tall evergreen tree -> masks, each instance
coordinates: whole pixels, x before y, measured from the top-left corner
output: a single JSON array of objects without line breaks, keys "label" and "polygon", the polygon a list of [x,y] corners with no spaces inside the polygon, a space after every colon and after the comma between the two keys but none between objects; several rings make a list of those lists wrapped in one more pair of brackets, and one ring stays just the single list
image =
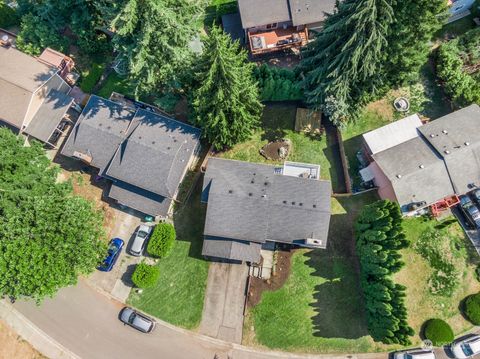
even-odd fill
[{"label": "tall evergreen tree", "polygon": [[198,32],[198,20],[203,13],[205,6],[205,0],[128,0],[121,11],[113,21],[112,26],[115,30],[115,35],[113,39],[115,49],[126,63],[129,70],[129,76],[136,87],[136,95],[157,91],[178,80],[180,72],[189,66],[192,54],[189,45]]},{"label": "tall evergreen tree", "polygon": [[405,288],[394,283],[391,279],[391,274],[397,272],[404,265],[397,251],[410,245],[403,232],[401,212],[398,205],[389,201],[378,201],[370,205],[365,206],[356,223],[356,244],[361,266],[361,283],[365,298],[368,324],[369,331],[374,340],[405,345],[410,343],[409,336],[413,335],[413,329],[407,324],[407,312],[404,304]]},{"label": "tall evergreen tree", "polygon": [[431,49],[430,42],[434,35],[443,25],[447,11],[447,2],[444,0],[399,0],[393,5],[394,17],[394,21],[390,29],[390,33],[387,39],[388,42],[387,57],[385,65],[385,70],[390,83],[394,85],[401,85],[408,81],[417,80],[420,67],[425,64]]},{"label": "tall evergreen tree", "polygon": [[352,113],[351,108],[364,94],[374,92],[377,87],[381,85],[379,76],[381,65],[384,59],[389,28],[393,21],[393,10],[392,5],[395,0],[346,0],[339,3],[337,11],[327,17],[323,29],[314,41],[309,45],[304,53],[305,58],[301,66],[306,76],[304,83],[307,99],[311,106],[323,110],[338,125],[342,125],[347,115]]},{"label": "tall evergreen tree", "polygon": [[250,137],[253,128],[258,124],[262,109],[262,105],[259,100],[259,94],[258,85],[253,76],[254,64],[248,62],[246,51],[240,49],[238,42],[232,42],[231,38],[218,27],[213,27],[209,35],[204,42],[204,51],[199,61],[197,72],[197,81],[199,85],[193,92],[193,107],[195,115],[195,123],[202,128],[204,136],[218,149],[229,147]]}]

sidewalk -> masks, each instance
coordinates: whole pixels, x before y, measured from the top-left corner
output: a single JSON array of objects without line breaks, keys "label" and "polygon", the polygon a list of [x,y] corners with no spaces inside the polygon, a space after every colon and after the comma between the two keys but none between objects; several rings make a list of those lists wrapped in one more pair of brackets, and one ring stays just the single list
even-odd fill
[{"label": "sidewalk", "polygon": [[0,317],[6,323],[19,335],[25,340],[29,342],[33,347],[45,356],[51,359],[81,359],[79,357],[58,343],[38,328],[12,306],[4,300],[0,300]]}]

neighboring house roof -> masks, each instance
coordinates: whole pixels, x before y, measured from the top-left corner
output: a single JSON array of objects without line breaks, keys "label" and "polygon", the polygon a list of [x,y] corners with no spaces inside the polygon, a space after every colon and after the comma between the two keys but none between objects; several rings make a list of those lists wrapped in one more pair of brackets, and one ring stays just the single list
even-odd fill
[{"label": "neighboring house roof", "polygon": [[[392,184],[396,197],[401,205],[425,201],[428,205],[453,194],[463,194],[480,185],[480,121],[480,107],[474,104],[416,128],[420,136],[405,141],[387,149],[373,154],[373,158]],[[397,131],[383,131],[383,141],[387,144],[391,142],[396,143],[398,138]]]},{"label": "neighboring house roof", "polygon": [[326,247],[330,215],[330,206],[331,184],[327,181],[308,179],[283,175],[274,173],[275,166],[212,158],[208,161],[204,182],[204,191],[208,191],[208,206],[204,233],[206,236],[263,243],[269,240],[290,243],[314,239],[321,241],[321,246]]},{"label": "neighboring house roof", "polygon": [[275,23],[292,21],[294,26],[303,25],[321,22],[325,19],[325,13],[332,13],[336,4],[336,0],[238,0],[238,4],[242,23],[244,29]]},{"label": "neighboring house roof", "polygon": [[271,23],[286,22],[291,20],[288,4],[288,0],[238,0],[238,4],[243,27],[245,29],[253,27],[266,25]]},{"label": "neighboring house roof", "polygon": [[419,136],[417,129],[423,125],[417,114],[414,114],[369,132],[362,135],[369,149],[371,154],[374,154],[388,149],[411,139]]},{"label": "neighboring house roof", "polygon": [[125,183],[126,182],[118,181],[112,184],[108,196],[129,207],[146,214],[162,215],[164,216],[168,213],[172,200],[162,196]]},{"label": "neighboring house roof", "polygon": [[216,258],[226,258],[239,261],[246,261],[254,263],[258,263],[261,258],[261,249],[262,245],[258,243],[225,239],[225,238],[210,237],[206,236],[203,243],[202,254],[209,257]]},{"label": "neighboring house roof", "polygon": [[28,126],[25,130],[26,133],[44,142],[48,142],[53,133],[70,107],[73,101],[73,98],[59,91],[52,89],[47,96],[39,109]]},{"label": "neighboring house roof", "polygon": [[106,172],[107,177],[118,179],[157,194],[171,198],[175,195],[177,188],[192,155],[198,145],[200,136],[200,130],[167,117],[143,110],[138,110],[134,118],[128,135],[115,154]]},{"label": "neighboring house roof", "polygon": [[427,205],[433,203],[454,193],[450,179],[444,162],[440,156],[432,150],[427,141],[421,137],[416,137],[386,150],[373,155],[374,160],[384,173],[389,179],[395,192],[398,201],[401,206],[413,203],[425,201]]},{"label": "neighboring house roof", "polygon": [[325,13],[332,13],[334,9],[336,4],[336,0],[289,0],[290,7],[292,20],[294,26],[314,23],[323,21],[325,17]]},{"label": "neighboring house roof", "polygon": [[467,192],[475,186],[480,186],[480,107],[474,104],[433,121],[419,128],[422,134],[443,158],[447,166],[456,194],[462,194]]},{"label": "neighboring house roof", "polygon": [[58,70],[39,61],[33,57],[27,55],[12,47],[6,47],[0,46],[0,94],[0,120],[1,120],[21,130],[33,93],[54,75]]},{"label": "neighboring house roof", "polygon": [[74,153],[80,153],[88,156],[92,158],[90,165],[98,168],[102,174],[110,162],[113,155],[126,136],[127,131],[134,116],[134,112],[112,101],[104,99],[98,96],[92,95],[84,109],[81,116],[74,127],[61,152],[65,156],[76,157]]},{"label": "neighboring house roof", "polygon": [[61,153],[67,156],[87,159],[92,166],[100,169],[100,174],[109,178],[114,182],[110,190],[109,196],[121,203],[144,213],[152,215],[166,215],[191,158],[199,143],[201,131],[188,125],[143,109],[131,110],[118,103],[95,96],[91,96]]}]

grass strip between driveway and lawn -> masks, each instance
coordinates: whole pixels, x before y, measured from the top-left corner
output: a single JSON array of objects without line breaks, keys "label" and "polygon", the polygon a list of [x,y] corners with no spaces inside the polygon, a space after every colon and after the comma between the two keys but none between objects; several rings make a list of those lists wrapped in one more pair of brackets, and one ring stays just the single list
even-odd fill
[{"label": "grass strip between driveway and lawn", "polygon": [[201,181],[199,181],[195,190],[186,204],[180,207],[174,215],[174,223],[177,234],[175,245],[170,255],[166,258],[160,259],[157,264],[160,270],[160,277],[155,287],[146,289],[140,294],[133,289],[127,303],[145,312],[175,325],[190,329],[196,328],[200,323],[202,314],[209,263],[202,258],[201,253],[206,206],[200,203]]}]

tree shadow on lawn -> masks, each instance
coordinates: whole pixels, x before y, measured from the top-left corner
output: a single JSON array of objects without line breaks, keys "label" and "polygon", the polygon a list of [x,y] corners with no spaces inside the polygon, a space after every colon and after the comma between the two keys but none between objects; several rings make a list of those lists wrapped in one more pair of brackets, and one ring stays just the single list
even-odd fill
[{"label": "tree shadow on lawn", "polygon": [[177,236],[177,241],[181,241],[190,242],[189,255],[190,257],[198,259],[205,260],[201,253],[203,244],[203,234],[205,222],[206,210],[206,204],[201,203],[201,195],[203,179],[202,175],[196,183],[193,191],[187,202],[183,204],[183,206],[174,212],[173,220]]},{"label": "tree shadow on lawn", "polygon": [[305,254],[309,258],[305,263],[314,270],[310,275],[324,278],[325,282],[316,286],[313,296],[315,301],[311,305],[317,314],[311,318],[314,329],[314,337],[356,339],[368,335],[363,295],[359,282],[359,264],[355,249],[355,241],[353,231],[353,221],[356,214],[355,209],[345,203],[343,204],[348,213],[332,215],[330,223],[329,240],[326,250],[314,250]]}]

